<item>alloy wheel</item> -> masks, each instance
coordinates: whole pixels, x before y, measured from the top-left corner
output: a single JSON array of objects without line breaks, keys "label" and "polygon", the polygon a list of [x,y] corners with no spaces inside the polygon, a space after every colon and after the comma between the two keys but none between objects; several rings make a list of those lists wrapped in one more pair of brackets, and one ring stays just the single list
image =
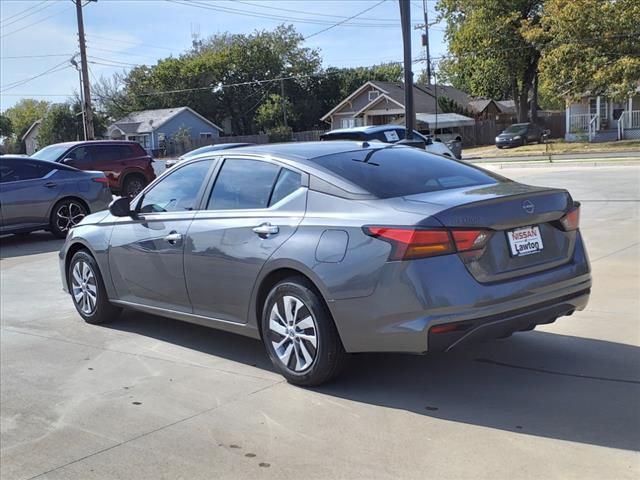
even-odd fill
[{"label": "alloy wheel", "polygon": [[281,363],[289,369],[296,372],[301,372],[311,367],[317,355],[318,343],[318,336],[316,322],[309,308],[298,298],[287,294],[281,298],[274,304],[269,317],[269,335],[273,348]]},{"label": "alloy wheel", "polygon": [[75,302],[82,312],[86,315],[91,315],[95,310],[97,303],[97,287],[96,278],[92,268],[88,262],[81,260],[74,264],[71,275],[72,293]]},{"label": "alloy wheel", "polygon": [[134,178],[127,181],[126,192],[125,192],[128,197],[132,198],[139,194],[143,190],[144,186],[143,182],[139,178]]},{"label": "alloy wheel", "polygon": [[84,207],[78,203],[70,201],[62,204],[56,211],[55,218],[56,226],[60,232],[67,232],[72,227],[78,224],[86,215]]}]

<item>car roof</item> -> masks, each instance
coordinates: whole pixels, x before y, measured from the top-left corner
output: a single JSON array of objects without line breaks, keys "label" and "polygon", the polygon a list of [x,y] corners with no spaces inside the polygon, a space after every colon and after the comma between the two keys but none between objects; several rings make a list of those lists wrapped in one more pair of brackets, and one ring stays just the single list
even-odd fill
[{"label": "car roof", "polygon": [[326,134],[355,132],[372,133],[394,129],[405,129],[405,126],[401,125],[378,125],[374,126],[364,126],[345,128],[332,130],[324,134]]},{"label": "car roof", "polygon": [[78,141],[64,142],[48,145],[46,146],[63,146],[68,148],[80,145],[105,145],[128,144],[138,144],[138,142],[127,140],[88,140],[86,141]]},{"label": "car roof", "polygon": [[276,157],[296,162],[314,159],[323,156],[360,150],[385,148],[390,145],[379,142],[369,142],[344,140],[335,140],[337,141],[326,142],[322,141],[281,143],[256,145],[229,149],[228,155],[248,154],[252,154],[270,157]]}]

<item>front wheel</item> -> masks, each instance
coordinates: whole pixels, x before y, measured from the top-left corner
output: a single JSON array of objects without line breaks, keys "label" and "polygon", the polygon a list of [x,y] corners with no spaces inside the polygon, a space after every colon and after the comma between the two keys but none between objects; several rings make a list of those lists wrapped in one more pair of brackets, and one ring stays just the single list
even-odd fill
[{"label": "front wheel", "polygon": [[78,312],[87,323],[94,324],[104,323],[113,320],[119,315],[121,308],[114,306],[109,302],[101,275],[95,259],[86,251],[80,250],[72,257],[67,274],[69,288],[75,307]]},{"label": "front wheel", "polygon": [[52,234],[59,238],[65,238],[70,228],[76,225],[88,214],[88,210],[82,202],[74,199],[66,199],[57,203],[52,210],[49,228]]},{"label": "front wheel", "polygon": [[263,340],[272,362],[289,383],[302,386],[316,386],[335,378],[345,365],[347,357],[332,318],[325,304],[306,279],[298,276],[283,281],[274,286],[268,296],[263,309],[262,320]]}]

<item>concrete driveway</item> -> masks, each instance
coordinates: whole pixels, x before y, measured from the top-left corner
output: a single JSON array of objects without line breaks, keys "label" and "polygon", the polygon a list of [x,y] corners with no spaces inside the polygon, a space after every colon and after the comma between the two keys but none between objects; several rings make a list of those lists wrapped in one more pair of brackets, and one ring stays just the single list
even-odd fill
[{"label": "concrete driveway", "polygon": [[95,478],[150,479],[274,478],[283,479],[416,479],[435,478],[528,479],[637,479],[640,469],[640,167],[502,169],[500,173],[529,183],[568,187],[583,204],[582,228],[593,264],[594,286],[589,309],[535,330],[461,352],[436,356],[356,355],[339,381],[315,391],[292,387],[273,372],[260,342],[131,311],[109,326],[84,325],[60,287],[56,253],[61,244],[44,233],[1,240],[1,479],[53,478],[86,480]]}]

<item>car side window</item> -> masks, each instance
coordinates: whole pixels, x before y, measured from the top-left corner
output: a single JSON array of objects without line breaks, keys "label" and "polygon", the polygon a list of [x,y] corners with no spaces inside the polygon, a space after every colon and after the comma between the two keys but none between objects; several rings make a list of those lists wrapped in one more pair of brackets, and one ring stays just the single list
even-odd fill
[{"label": "car side window", "polygon": [[131,146],[127,145],[120,145],[116,146],[116,150],[117,149],[119,153],[119,157],[123,159],[127,159],[132,158],[136,156]]},{"label": "car side window", "polygon": [[138,208],[140,213],[154,213],[184,211],[195,210],[198,199],[198,195],[203,185],[207,180],[209,169],[213,160],[209,159],[181,166],[162,179],[145,194]]},{"label": "car side window", "polygon": [[90,147],[89,148],[90,156],[93,161],[98,162],[107,162],[111,161],[120,160],[120,151],[117,146],[113,145],[95,145]]},{"label": "car side window", "polygon": [[208,210],[231,209],[255,209],[268,207],[273,187],[280,170],[279,166],[259,160],[241,159],[227,159],[222,166],[210,195],[207,206]]},{"label": "car side window", "polygon": [[282,168],[274,187],[269,204],[271,206],[277,203],[297,190],[301,185],[301,176],[299,173],[283,168]]},{"label": "car side window", "polygon": [[86,165],[92,162],[93,160],[91,155],[91,151],[90,147],[82,146],[74,149],[63,158],[70,158],[76,161],[75,162],[74,166],[79,166]]},{"label": "car side window", "polygon": [[3,160],[0,166],[0,182],[4,183],[18,181],[30,180],[42,178],[53,170],[55,166],[50,166],[40,162],[25,160]]}]

